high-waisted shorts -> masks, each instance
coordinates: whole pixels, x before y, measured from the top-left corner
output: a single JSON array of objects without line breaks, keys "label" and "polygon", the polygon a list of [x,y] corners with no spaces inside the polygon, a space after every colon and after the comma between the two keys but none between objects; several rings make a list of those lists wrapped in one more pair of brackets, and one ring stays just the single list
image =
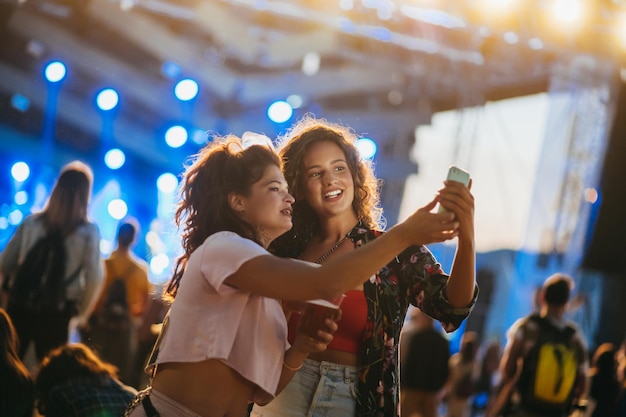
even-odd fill
[{"label": "high-waisted shorts", "polygon": [[280,394],[266,406],[255,405],[249,417],[292,417],[296,416],[309,417],[354,417],[356,401],[356,385],[358,377],[358,368],[354,366],[348,366],[336,364],[329,362],[322,362],[306,359],[302,367],[294,376],[290,382]]}]

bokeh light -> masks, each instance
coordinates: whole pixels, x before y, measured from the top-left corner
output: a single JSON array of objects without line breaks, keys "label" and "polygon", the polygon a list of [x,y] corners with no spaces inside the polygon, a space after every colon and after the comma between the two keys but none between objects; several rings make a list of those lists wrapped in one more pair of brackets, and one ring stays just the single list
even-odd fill
[{"label": "bokeh light", "polygon": [[161,253],[153,257],[150,261],[150,269],[153,274],[158,275],[162,274],[168,267],[170,262],[169,257],[165,254]]},{"label": "bokeh light", "polygon": [[65,78],[66,72],[66,67],[62,62],[58,61],[53,61],[46,66],[44,72],[46,79],[50,82],[55,83],[59,82]]},{"label": "bokeh light", "polygon": [[104,160],[107,167],[113,170],[117,170],[123,166],[125,162],[125,156],[124,152],[119,149],[115,148],[107,151],[104,157]]},{"label": "bokeh light", "polygon": [[291,118],[293,114],[293,110],[289,103],[285,101],[276,101],[270,105],[267,111],[267,114],[270,119],[271,120],[276,123],[283,123],[287,121]]},{"label": "bokeh light", "polygon": [[125,201],[121,199],[115,199],[110,201],[107,207],[107,212],[112,218],[116,220],[120,220],[126,216],[128,212],[128,207]]},{"label": "bokeh light", "polygon": [[174,174],[170,173],[164,173],[158,177],[157,182],[157,187],[159,191],[166,194],[170,194],[176,191],[178,184],[178,179]]},{"label": "bokeh light", "polygon": [[199,89],[198,83],[191,79],[183,79],[176,84],[174,91],[177,98],[182,101],[187,101],[191,100],[197,96]]},{"label": "bokeh light", "polygon": [[178,148],[182,146],[187,142],[188,137],[188,133],[184,126],[176,125],[171,127],[166,131],[165,136],[165,141],[167,145],[173,148]]},{"label": "bokeh light", "polygon": [[12,166],[11,170],[11,174],[14,179],[19,182],[25,181],[30,175],[30,169],[28,164],[24,162],[17,162]]},{"label": "bokeh light", "polygon": [[119,101],[119,95],[115,90],[110,88],[106,88],[101,91],[97,94],[96,102],[98,107],[103,111],[107,111],[111,110],[116,107]]},{"label": "bokeh light", "polygon": [[360,154],[363,159],[372,159],[375,155],[377,151],[377,145],[372,139],[368,138],[361,138],[356,141],[356,146]]},{"label": "bokeh light", "polygon": [[26,191],[22,190],[15,193],[14,198],[15,204],[19,205],[23,205],[27,203],[28,201],[28,194]]}]

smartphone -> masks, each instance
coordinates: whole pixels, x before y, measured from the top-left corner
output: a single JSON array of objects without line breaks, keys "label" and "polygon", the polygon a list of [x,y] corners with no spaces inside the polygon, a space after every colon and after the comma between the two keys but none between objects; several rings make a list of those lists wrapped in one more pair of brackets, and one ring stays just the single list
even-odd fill
[{"label": "smartphone", "polygon": [[[470,176],[469,172],[453,165],[449,167],[448,173],[446,179],[449,181],[454,181],[459,182],[463,184],[467,187],[469,184]],[[444,212],[448,210],[444,207],[440,205],[439,206],[438,212]]]}]

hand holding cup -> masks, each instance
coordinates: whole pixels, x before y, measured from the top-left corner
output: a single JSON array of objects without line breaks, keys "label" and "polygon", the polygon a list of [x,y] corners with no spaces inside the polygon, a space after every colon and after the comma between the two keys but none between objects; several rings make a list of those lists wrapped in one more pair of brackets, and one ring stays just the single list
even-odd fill
[{"label": "hand holding cup", "polygon": [[310,337],[317,338],[319,330],[326,332],[329,330],[325,320],[338,321],[341,314],[340,306],[346,295],[342,295],[331,301],[320,299],[311,300],[307,301],[301,316],[298,330]]}]

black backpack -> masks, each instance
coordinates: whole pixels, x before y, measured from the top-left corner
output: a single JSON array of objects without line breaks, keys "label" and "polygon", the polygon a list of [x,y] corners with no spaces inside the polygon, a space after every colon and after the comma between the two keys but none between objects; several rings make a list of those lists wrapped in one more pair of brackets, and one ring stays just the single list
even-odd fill
[{"label": "black backpack", "polygon": [[15,273],[9,293],[8,309],[18,309],[35,313],[41,313],[61,311],[65,308],[66,301],[65,294],[66,285],[73,281],[73,277],[64,282],[66,259],[66,251],[63,237],[58,232],[52,232],[41,238],[31,247]]},{"label": "black backpack", "polygon": [[521,398],[521,406],[526,411],[547,415],[560,416],[567,415],[570,409],[577,373],[579,361],[574,344],[575,327],[567,325],[562,329],[557,327],[547,319],[536,315],[532,315],[527,319],[538,324],[539,328],[536,342],[525,357],[520,377],[517,385]]},{"label": "black backpack", "polygon": [[130,320],[131,314],[127,294],[127,289],[125,281],[125,277],[130,273],[130,269],[126,271],[126,275],[115,277],[103,296],[102,303],[97,314],[99,324],[106,329],[113,331],[119,331],[127,329],[130,325]]}]

